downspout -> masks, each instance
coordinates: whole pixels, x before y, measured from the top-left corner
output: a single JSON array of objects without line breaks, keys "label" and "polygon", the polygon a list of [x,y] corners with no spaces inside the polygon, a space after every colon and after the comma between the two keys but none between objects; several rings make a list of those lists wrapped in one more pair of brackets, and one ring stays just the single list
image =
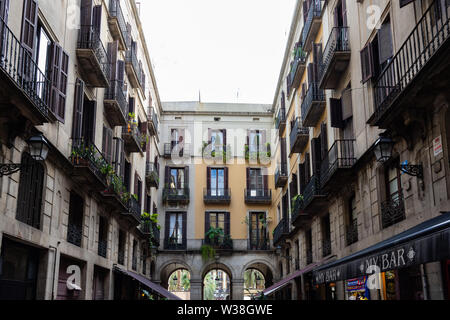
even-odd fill
[{"label": "downspout", "polygon": [[424,264],[420,264],[420,269],[422,281],[423,290],[424,300],[429,300],[428,284],[428,280],[427,278],[425,266]]},{"label": "downspout", "polygon": [[56,263],[58,247],[60,243],[60,241],[58,241],[56,247],[50,245],[49,248],[54,249],[55,254],[54,256],[53,271],[52,288],[52,293],[51,300],[54,300],[54,286],[55,282],[56,268]]}]

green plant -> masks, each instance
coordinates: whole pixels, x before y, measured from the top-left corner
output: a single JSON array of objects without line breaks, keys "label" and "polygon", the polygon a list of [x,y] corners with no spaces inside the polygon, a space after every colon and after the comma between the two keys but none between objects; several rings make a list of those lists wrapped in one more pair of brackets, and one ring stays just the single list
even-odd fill
[{"label": "green plant", "polygon": [[203,261],[204,260],[206,260],[214,258],[216,253],[214,248],[211,246],[207,244],[203,244],[200,249]]},{"label": "green plant", "polygon": [[217,239],[224,236],[224,232],[222,228],[209,227],[211,228],[205,233],[205,237],[210,239],[211,241]]}]

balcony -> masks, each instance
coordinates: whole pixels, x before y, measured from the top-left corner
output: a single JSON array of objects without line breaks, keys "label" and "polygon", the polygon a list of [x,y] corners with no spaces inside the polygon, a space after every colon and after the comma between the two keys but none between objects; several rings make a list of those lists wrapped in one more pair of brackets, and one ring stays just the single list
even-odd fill
[{"label": "balcony", "polygon": [[274,177],[275,183],[275,187],[277,188],[281,188],[285,186],[287,182],[288,178],[287,165],[286,163],[279,163],[277,166]]},{"label": "balcony", "polygon": [[108,13],[109,13],[108,18],[108,23],[109,29],[114,40],[118,40],[119,44],[119,50],[127,50],[126,40],[128,36],[127,33],[127,28],[125,20],[120,4],[120,0],[110,0],[109,4]]},{"label": "balcony", "polygon": [[177,143],[173,142],[171,143],[165,143],[164,146],[164,158],[168,159],[185,158],[189,158],[191,155],[190,151],[191,147],[190,144],[186,143]]},{"label": "balcony", "polygon": [[127,126],[122,127],[122,138],[124,141],[124,143],[125,149],[129,151],[127,152],[134,153],[138,152],[142,153],[145,145],[145,141],[143,136],[139,130],[136,124],[132,123],[129,119]]},{"label": "balcony", "polygon": [[318,84],[313,82],[309,84],[309,87],[301,105],[302,125],[304,127],[314,127],[321,117],[326,105],[325,100],[325,95],[324,90],[319,88]]},{"label": "balcony", "polygon": [[273,242],[274,246],[276,246],[288,236],[289,232],[289,228],[288,221],[284,218],[282,219],[281,219],[277,226],[275,228],[273,232]]},{"label": "balcony", "polygon": [[437,7],[440,2],[434,1],[425,12],[405,41],[374,83],[374,102],[375,110],[368,122],[381,128],[388,128],[403,111],[413,110],[412,106],[426,108],[433,104],[437,92],[447,92],[450,85],[450,79],[448,75],[450,71],[450,50],[449,39],[450,35],[449,28],[449,7],[444,5]]},{"label": "balcony", "polygon": [[163,190],[163,201],[166,203],[171,203],[188,204],[190,200],[190,190],[188,186],[184,186],[186,187],[178,188],[171,188],[165,187]]},{"label": "balcony", "polygon": [[208,238],[206,238],[202,240],[202,245],[208,245],[212,246],[215,250],[223,250],[228,251],[233,250],[233,241],[229,235],[226,235],[221,237],[212,239]]},{"label": "balcony", "polygon": [[69,158],[73,166],[72,175],[71,173],[72,178],[77,184],[85,186],[88,190],[95,191],[101,191],[105,189],[107,185],[106,175],[102,171],[103,168],[107,166],[107,162],[104,158],[101,151],[92,143],[86,142],[82,139],[74,139],[72,143],[72,152]]},{"label": "balcony", "polygon": [[321,191],[320,184],[320,180],[317,175],[313,175],[308,183],[305,188],[303,195],[303,203],[301,208],[304,212],[309,213],[315,213],[323,209],[327,204],[327,196]]},{"label": "balcony", "polygon": [[68,242],[79,247],[81,247],[82,239],[82,226],[78,226],[74,224],[70,223],[68,224],[67,241]]},{"label": "balcony", "polygon": [[344,139],[342,140],[336,140],[323,159],[321,165],[320,181],[321,189],[325,192],[338,189],[347,182],[351,175],[351,170],[356,161],[354,150],[355,139]]},{"label": "balcony", "polygon": [[78,43],[76,51],[79,69],[83,76],[83,78],[88,85],[95,87],[101,87],[106,88],[109,86],[110,64],[106,51],[100,38],[100,31],[93,28],[93,26],[81,26],[79,33]]},{"label": "balcony", "polygon": [[148,117],[147,115],[148,122],[147,120],[148,125],[148,129],[150,133],[150,135],[158,135],[158,117],[153,107],[150,107],[148,110]]},{"label": "balcony", "polygon": [[147,162],[146,165],[146,183],[147,187],[153,187],[158,188],[160,179],[159,178],[159,168],[155,163],[151,162]]},{"label": "balcony", "polygon": [[[0,98],[2,102],[0,106],[0,116],[12,117],[14,113],[12,108],[17,108],[23,116],[29,120],[34,125],[41,125],[48,122],[55,117],[49,109],[50,95],[50,81],[42,71],[38,68],[37,64],[22,46],[21,43],[7,26],[1,18],[0,21],[0,38],[1,42],[0,69],[0,78],[2,85],[0,89]],[[22,122],[20,118],[17,121]],[[12,122],[10,125],[14,126]]]},{"label": "balcony", "polygon": [[128,78],[133,89],[134,88],[139,88],[140,84],[140,69],[136,53],[136,50],[131,47],[126,52],[125,67]]},{"label": "balcony", "polygon": [[203,191],[203,195],[204,203],[207,204],[229,204],[231,201],[231,189],[212,189],[204,188]]},{"label": "balcony", "polygon": [[154,246],[158,247],[160,244],[160,229],[159,229],[157,224],[150,220],[141,220],[140,230],[144,235],[148,235],[150,238],[150,240]]},{"label": "balcony", "polygon": [[259,144],[255,145],[251,145],[245,144],[244,147],[244,153],[245,159],[251,163],[254,163],[258,162],[263,164],[267,164],[271,162],[271,146],[269,142],[266,142],[265,145]]},{"label": "balcony", "polygon": [[251,251],[263,251],[270,250],[270,242],[267,236],[266,237],[259,239],[248,239],[247,249]]},{"label": "balcony", "polygon": [[125,95],[124,94],[121,82],[115,80],[110,82],[110,86],[108,88],[105,92],[104,101],[105,114],[111,126],[126,126],[127,122],[128,115],[127,114],[128,107]]},{"label": "balcony", "polygon": [[98,255],[102,257],[106,258],[107,254],[107,242],[106,240],[102,240],[98,242]]},{"label": "balcony", "polygon": [[346,230],[346,240],[347,246],[348,246],[358,241],[358,239],[357,220],[354,220],[351,224],[347,225]]},{"label": "balcony", "polygon": [[306,53],[303,49],[301,43],[297,43],[295,49],[295,54],[294,59],[290,65],[290,72],[287,77],[287,81],[288,93],[293,92],[293,88],[298,88],[300,84],[301,78],[303,74],[306,67]]},{"label": "balcony", "polygon": [[401,191],[396,197],[382,202],[381,205],[381,219],[383,229],[393,225],[405,219],[405,212],[404,199]]},{"label": "balcony", "polygon": [[304,49],[309,52],[312,48],[312,43],[315,39],[320,28],[322,16],[322,6],[323,8],[322,1],[318,0],[313,0],[310,4],[310,8],[309,8],[307,17],[305,21],[302,33],[302,42],[304,45]]},{"label": "balcony", "polygon": [[103,203],[111,208],[111,210],[117,210],[123,212],[128,209],[126,196],[126,190],[121,177],[117,176],[116,173],[111,174],[109,179],[110,181],[108,187],[101,192],[102,200]]},{"label": "balcony", "polygon": [[293,202],[293,206],[292,210],[291,217],[292,224],[296,227],[303,227],[307,225],[311,222],[311,215],[308,214],[303,211],[303,200],[302,196],[297,196]]},{"label": "balcony", "polygon": [[294,123],[290,133],[290,156],[294,153],[301,153],[308,143],[309,139],[309,129],[301,126],[301,119],[297,116]]},{"label": "balcony", "polygon": [[349,27],[334,27],[332,30],[322,55],[322,62],[320,66],[319,76],[320,80],[320,88],[325,89],[336,89],[342,76],[349,64],[351,54],[349,36]]},{"label": "balcony", "polygon": [[286,126],[286,113],[285,108],[280,108],[277,115],[275,125],[275,127],[278,131],[279,129],[279,135],[281,136]]},{"label": "balcony", "polygon": [[245,203],[250,204],[271,204],[272,202],[272,190],[268,189],[245,189],[244,192]]},{"label": "balcony", "polygon": [[186,250],[187,247],[186,242],[187,241],[179,241],[182,239],[178,239],[168,238],[164,240],[164,249],[167,250]]},{"label": "balcony", "polygon": [[122,211],[122,214],[130,219],[134,224],[138,225],[141,221],[141,206],[138,200],[133,197],[135,196],[131,196],[127,202],[127,209],[124,211]]}]

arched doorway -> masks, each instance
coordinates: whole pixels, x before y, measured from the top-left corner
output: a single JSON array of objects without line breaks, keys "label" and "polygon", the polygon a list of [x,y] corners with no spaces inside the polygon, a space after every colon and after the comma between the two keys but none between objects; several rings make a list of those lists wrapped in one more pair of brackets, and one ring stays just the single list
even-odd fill
[{"label": "arched doorway", "polygon": [[232,296],[231,273],[229,269],[225,265],[219,264],[214,264],[206,268],[203,274],[202,289],[202,294],[203,300],[231,300]]},{"label": "arched doorway", "polygon": [[257,299],[261,294],[263,290],[273,285],[273,274],[271,268],[266,264],[262,262],[254,262],[244,267],[244,272],[243,276],[244,280],[244,300]]},{"label": "arched doorway", "polygon": [[181,268],[172,272],[168,280],[168,291],[179,297],[184,300],[190,300],[190,272],[186,269]]}]

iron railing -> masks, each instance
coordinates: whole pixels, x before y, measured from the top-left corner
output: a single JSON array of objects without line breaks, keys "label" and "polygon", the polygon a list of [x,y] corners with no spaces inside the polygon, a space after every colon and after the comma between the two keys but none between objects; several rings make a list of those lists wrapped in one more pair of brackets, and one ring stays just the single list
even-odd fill
[{"label": "iron railing", "polygon": [[274,245],[279,242],[282,238],[284,236],[288,234],[289,233],[289,229],[288,220],[284,218],[283,217],[275,228],[273,232],[273,241]]},{"label": "iron railing", "polygon": [[276,129],[279,129],[283,122],[284,124],[286,120],[286,113],[285,108],[280,108],[277,115],[276,119],[276,123],[275,125]]},{"label": "iron railing", "polygon": [[[79,31],[78,45],[77,48],[80,49],[91,49],[94,53],[100,66],[101,71],[106,79],[110,79],[110,62],[108,57],[107,52],[100,38],[100,30],[95,28],[91,25],[82,25]],[[89,70],[86,71],[90,72]]]},{"label": "iron railing", "polygon": [[297,138],[299,138],[299,136],[304,135],[309,136],[309,129],[306,127],[301,126],[301,119],[300,117],[296,117],[290,132],[290,149],[292,150],[294,147],[297,141]]},{"label": "iron railing", "polygon": [[126,40],[128,37],[127,28],[125,20],[120,4],[120,0],[110,0],[109,8],[109,12],[110,16],[115,17],[117,20],[119,27],[121,33],[124,40],[126,46]]},{"label": "iron railing", "polygon": [[133,217],[138,221],[141,221],[141,206],[138,200],[133,196],[131,196],[127,203],[127,209],[126,214],[130,214]]},{"label": "iron railing", "polygon": [[172,142],[170,143],[164,143],[164,157],[169,158],[170,158],[174,155],[176,157],[182,157],[180,158],[186,157],[190,157],[190,151],[191,145],[188,143],[180,143]]},{"label": "iron railing", "polygon": [[209,188],[205,188],[203,189],[204,201],[207,202],[229,202],[231,199],[231,189],[229,188],[215,188],[213,189]]},{"label": "iron railing", "polygon": [[280,179],[283,178],[287,179],[288,172],[287,171],[287,163],[278,163],[276,169],[274,177],[276,187],[277,185],[278,187],[282,183]]},{"label": "iron railing", "polygon": [[245,201],[271,201],[272,197],[272,190],[267,188],[256,188],[254,189],[245,189],[244,192],[245,197]]},{"label": "iron railing", "polygon": [[413,80],[431,59],[436,51],[448,40],[450,34],[449,23],[448,5],[445,5],[440,1],[435,0],[425,12],[405,41],[375,82],[374,86],[375,116],[378,120],[390,106],[395,99]]},{"label": "iron railing", "polygon": [[122,127],[122,135],[131,135],[139,149],[143,150],[145,146],[145,143],[143,139],[146,137],[141,133],[137,125],[133,123],[131,123],[132,119],[128,116],[128,125]]},{"label": "iron railing", "polygon": [[107,252],[107,242],[106,240],[102,240],[98,242],[98,255],[103,257],[106,258]]},{"label": "iron railing", "polygon": [[301,65],[305,66],[306,62],[306,53],[303,49],[301,43],[300,42],[296,44],[295,49],[295,55],[293,61],[291,61],[290,66],[290,71],[287,77],[287,82],[288,92],[291,92],[293,86],[295,81],[296,85],[298,81],[296,81],[295,80],[299,78],[302,75],[298,75],[297,72],[299,68]]},{"label": "iron railing", "polygon": [[150,107],[148,113],[149,114],[148,119],[153,125],[155,133],[156,135],[158,132],[158,116],[153,107]]},{"label": "iron railing", "polygon": [[115,80],[111,80],[113,81],[110,81],[110,85],[107,90],[106,90],[104,99],[107,100],[112,100],[116,101],[119,106],[121,113],[126,120],[128,117],[128,105],[123,90],[122,83],[123,82]]},{"label": "iron railing", "polygon": [[381,212],[382,228],[386,228],[395,224],[405,219],[405,210],[403,194],[400,192],[395,196],[388,200],[381,202]]},{"label": "iron railing", "polygon": [[73,139],[72,146],[72,153],[70,157],[71,162],[75,166],[88,166],[89,168],[101,181],[106,182],[106,175],[102,172],[102,168],[108,164],[101,151],[97,148],[95,144],[91,142],[85,142],[83,138],[79,138],[77,139]]},{"label": "iron railing", "polygon": [[178,241],[170,238],[166,238],[165,240],[164,238],[164,249],[167,250],[186,250],[187,246],[186,241],[183,240],[182,243],[178,243]]},{"label": "iron railing", "polygon": [[159,246],[160,240],[160,229],[158,228],[158,224],[148,219],[146,220],[141,220],[141,231],[145,234],[149,234],[153,243],[155,246]]},{"label": "iron railing", "polygon": [[31,53],[22,46],[20,41],[14,35],[2,18],[0,18],[0,68],[6,73],[16,86],[20,88],[26,96],[43,116],[47,118],[49,114],[50,93],[51,83],[45,74],[39,68],[37,64],[33,59]]},{"label": "iron railing", "polygon": [[146,179],[151,186],[159,187],[159,166],[156,164],[152,162],[147,162],[146,165]]},{"label": "iron railing", "polygon": [[140,85],[140,70],[138,62],[136,50],[131,47],[126,52],[126,56],[125,58],[127,63],[131,64],[132,67],[135,73],[137,78],[137,81]]},{"label": "iron railing", "polygon": [[312,23],[314,18],[320,18],[322,13],[322,5],[320,0],[313,0],[310,2],[310,6],[306,20],[304,23],[304,26],[302,32],[302,42],[305,44],[311,29]]},{"label": "iron railing", "polygon": [[320,65],[320,74],[319,78],[321,83],[327,72],[333,57],[336,52],[343,52],[350,51],[349,28],[347,27],[334,27],[331,32],[324,50],[322,57],[322,61]]},{"label": "iron railing", "polygon": [[310,180],[308,184],[306,186],[304,190],[303,196],[302,209],[305,209],[311,202],[316,195],[320,195],[320,180],[318,176],[317,175],[313,175]]},{"label": "iron railing", "polygon": [[208,237],[202,240],[202,244],[206,244],[211,246],[216,249],[225,250],[232,250],[233,248],[233,241],[229,235],[225,235],[217,238],[211,239]]},{"label": "iron railing", "polygon": [[247,246],[248,250],[270,250],[270,242],[268,238],[268,236],[258,239],[248,239],[248,244]]},{"label": "iron railing", "polygon": [[166,187],[163,190],[163,200],[166,201],[188,201],[190,196],[190,190],[188,185],[183,186],[185,187],[172,188]]},{"label": "iron railing", "polygon": [[314,82],[310,83],[306,94],[303,100],[301,105],[301,109],[302,119],[304,120],[307,116],[310,111],[313,104],[313,102],[325,102],[325,95],[324,90],[319,88],[319,86],[317,82]]},{"label": "iron railing", "polygon": [[81,247],[82,235],[82,226],[77,226],[76,224],[70,223],[69,222],[68,227],[67,240],[68,242],[77,246]]},{"label": "iron railing", "polygon": [[345,169],[352,168],[356,161],[354,150],[355,139],[337,139],[333,144],[323,159],[321,164],[320,179],[322,187],[327,183],[335,172],[339,169]]},{"label": "iron railing", "polygon": [[355,220],[350,223],[352,224],[347,225],[346,230],[346,239],[347,245],[350,245],[358,241],[358,235],[357,224],[357,220]]}]

